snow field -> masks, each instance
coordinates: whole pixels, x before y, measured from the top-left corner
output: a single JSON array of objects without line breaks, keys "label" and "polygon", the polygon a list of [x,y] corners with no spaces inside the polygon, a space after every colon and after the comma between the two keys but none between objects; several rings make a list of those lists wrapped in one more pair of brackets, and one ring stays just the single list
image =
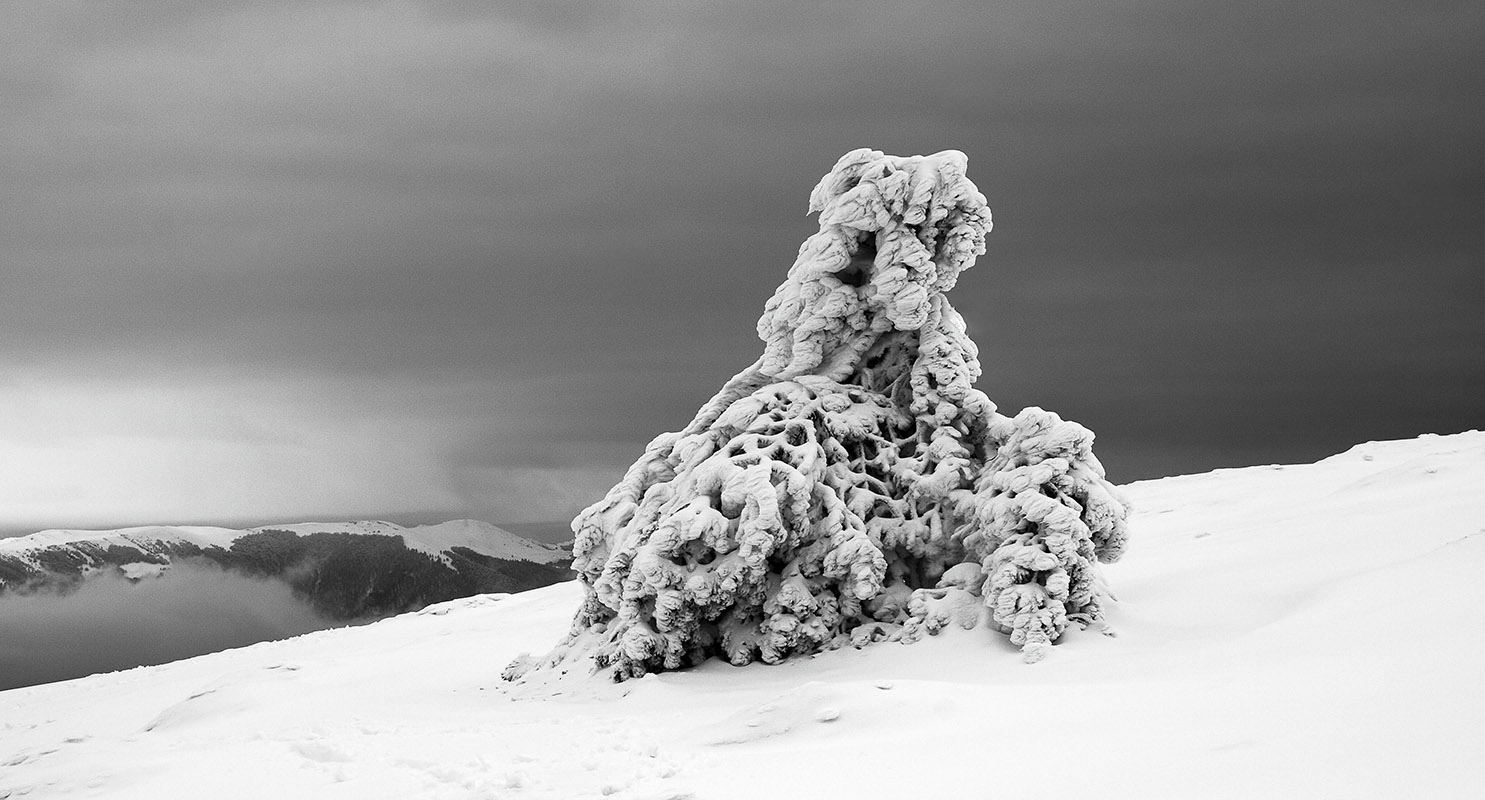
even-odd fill
[{"label": "snow field", "polygon": [[360,628],[326,631],[170,664],[0,693],[0,798],[411,798],[671,798],[1016,796],[1102,798],[1471,798],[1485,795],[1485,687],[1478,678],[1485,659],[1485,433],[1363,445],[1313,465],[1228,470],[1124,486],[1135,505],[1133,550],[1106,572],[1119,601],[1107,609],[1117,637],[1071,628],[1041,664],[1022,665],[1015,646],[989,630],[950,630],[911,646],[883,643],[770,666],[732,667],[720,662],[615,684],[569,677],[514,686],[498,680],[501,667],[522,651],[540,652],[561,636],[582,593],[574,582],[520,594],[473,597]]}]

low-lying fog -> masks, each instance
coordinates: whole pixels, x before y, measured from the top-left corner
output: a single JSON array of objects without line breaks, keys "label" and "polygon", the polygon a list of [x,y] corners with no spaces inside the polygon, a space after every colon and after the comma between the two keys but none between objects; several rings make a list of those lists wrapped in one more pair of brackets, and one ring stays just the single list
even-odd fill
[{"label": "low-lying fog", "polygon": [[347,624],[319,616],[308,604],[296,599],[288,585],[278,580],[247,577],[212,565],[180,559],[162,575],[132,582],[113,569],[89,578],[72,592],[0,593],[0,690],[79,677],[91,674],[171,661],[216,651]]}]

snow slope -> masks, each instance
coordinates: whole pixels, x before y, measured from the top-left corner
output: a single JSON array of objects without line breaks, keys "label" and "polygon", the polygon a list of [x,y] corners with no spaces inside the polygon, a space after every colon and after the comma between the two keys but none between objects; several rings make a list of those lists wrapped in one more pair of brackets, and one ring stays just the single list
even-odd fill
[{"label": "snow slope", "polygon": [[530,561],[538,563],[553,563],[568,560],[571,556],[569,549],[528,539],[481,521],[464,519],[403,529],[401,534],[405,543],[409,548],[437,556],[454,547],[462,547],[499,558]]},{"label": "snow slope", "polygon": [[501,667],[522,650],[543,651],[561,637],[580,595],[576,584],[454,601],[361,628],[326,631],[164,665],[0,693],[0,797],[532,798],[983,797],[1147,797],[1466,798],[1485,796],[1485,681],[1485,434],[1474,433],[1367,444],[1313,465],[1240,469],[1134,484],[1133,549],[1106,573],[1120,601],[1109,610],[1118,638],[1071,630],[1042,664],[1023,665],[1012,645],[987,630],[953,631],[915,645],[879,644],[774,667],[709,665],[620,684],[573,680],[515,686],[497,680]]},{"label": "snow slope", "polygon": [[150,552],[160,543],[187,543],[203,548],[215,546],[226,548],[238,537],[247,531],[208,526],[137,526],[125,528],[105,530],[50,529],[19,537],[0,539],[0,555],[12,556],[38,566],[37,554],[44,550],[62,548],[77,548],[82,545],[105,549],[111,546],[129,547]]}]

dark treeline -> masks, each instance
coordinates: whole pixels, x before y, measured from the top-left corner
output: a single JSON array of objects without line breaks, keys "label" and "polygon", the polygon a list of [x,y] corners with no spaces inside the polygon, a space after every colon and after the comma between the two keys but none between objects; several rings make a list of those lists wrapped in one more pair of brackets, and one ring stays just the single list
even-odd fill
[{"label": "dark treeline", "polygon": [[565,567],[494,558],[460,546],[448,551],[451,564],[421,551],[408,549],[399,536],[325,532],[302,535],[287,531],[271,529],[239,536],[230,549],[208,548],[199,550],[199,556],[248,575],[282,578],[322,615],[339,620],[394,614],[461,597],[488,592],[515,592],[552,584],[572,577]]}]

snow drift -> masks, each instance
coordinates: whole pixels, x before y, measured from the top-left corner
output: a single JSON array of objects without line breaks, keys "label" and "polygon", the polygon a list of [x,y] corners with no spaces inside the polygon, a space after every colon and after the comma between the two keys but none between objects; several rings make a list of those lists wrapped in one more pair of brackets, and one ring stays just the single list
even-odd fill
[{"label": "snow drift", "polygon": [[1035,407],[1008,418],[973,384],[980,374],[976,348],[946,294],[983,251],[991,217],[983,196],[966,176],[966,157],[958,151],[902,158],[864,149],[848,153],[820,180],[809,201],[820,222],[756,325],[765,350],[758,361],[732,378],[681,432],[659,435],[618,485],[574,521],[574,565],[586,592],[568,638],[542,660],[515,662],[506,674],[579,662],[618,680],[722,657],[732,663],[769,662],[851,643],[915,639],[951,624],[971,628],[984,619],[1037,661],[1073,620],[1101,625],[1104,593],[1097,563],[1117,559],[1124,548],[1127,502],[1105,480],[1087,429]]}]

